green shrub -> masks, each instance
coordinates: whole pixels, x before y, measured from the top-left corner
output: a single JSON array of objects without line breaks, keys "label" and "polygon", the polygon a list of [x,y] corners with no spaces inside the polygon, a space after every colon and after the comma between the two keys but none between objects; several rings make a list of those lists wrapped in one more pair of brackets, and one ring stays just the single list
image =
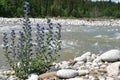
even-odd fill
[{"label": "green shrub", "polygon": [[[13,31],[12,29],[11,34],[3,33],[3,48],[5,52],[5,55],[7,59],[10,66],[14,69],[16,73],[14,74],[20,78],[26,78],[29,74],[33,73],[40,74],[45,72],[49,67],[54,60],[56,60],[56,57],[60,55],[59,54],[58,52],[61,48],[60,43],[61,45],[61,25],[58,23],[54,25],[54,28],[52,23],[48,22],[48,26],[46,27],[40,26],[38,23],[36,26],[36,32],[33,34],[31,22],[30,23],[29,16],[30,13],[29,8],[29,3],[27,2],[25,2],[24,7],[24,12],[23,29],[22,31],[19,31],[18,35],[16,33],[14,29]],[[9,42],[8,35],[10,36],[10,40]],[[20,36],[19,37],[15,37],[18,36]],[[49,22],[49,19],[48,20]],[[34,35],[36,36],[33,36]]]}]

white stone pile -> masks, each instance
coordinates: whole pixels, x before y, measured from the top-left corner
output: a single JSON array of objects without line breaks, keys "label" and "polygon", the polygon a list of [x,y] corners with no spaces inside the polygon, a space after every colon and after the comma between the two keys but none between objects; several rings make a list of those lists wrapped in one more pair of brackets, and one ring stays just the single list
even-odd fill
[{"label": "white stone pile", "polygon": [[[39,80],[37,79],[44,80],[120,80],[120,50],[116,49],[113,49],[108,51],[101,54],[92,54],[91,52],[87,52],[82,55],[79,57],[74,58],[74,60],[64,61],[57,63],[54,62],[52,66],[51,64],[50,70],[52,70],[52,71],[44,73],[40,75],[37,75],[33,74],[26,80],[34,80],[32,79]],[[15,76],[14,75],[14,71],[2,71],[4,72],[0,72],[0,79],[6,78],[6,80],[17,80]],[[7,76],[8,75],[10,76]]]},{"label": "white stone pile", "polygon": [[[59,67],[61,69],[57,71],[55,71],[55,73],[52,77],[51,79],[51,77],[46,75],[46,78],[45,75],[47,73],[44,73],[44,79],[41,74],[40,77],[41,78],[45,80],[52,80],[54,75],[55,76],[58,77],[53,79],[58,80],[63,80],[61,79],[66,80],[120,80],[120,60],[119,62],[120,58],[120,50],[115,49],[111,49],[113,50],[110,50],[102,54],[92,54],[91,52],[87,52],[82,55],[82,56],[74,58],[74,60],[67,61],[63,61],[60,63],[56,63],[55,67]],[[49,72],[49,76],[50,74],[52,72]]]},{"label": "white stone pile", "polygon": [[[52,22],[57,23],[61,23],[63,25],[74,25],[89,26],[120,26],[120,20],[118,19],[103,19],[101,20],[97,19],[99,20],[94,20],[80,19],[66,19],[54,18],[50,18]],[[2,18],[1,16],[0,20],[0,24],[22,24],[22,22],[20,22],[24,19],[22,18]],[[38,23],[41,24],[47,24],[47,19],[43,18],[30,18],[31,23],[34,24]]]}]

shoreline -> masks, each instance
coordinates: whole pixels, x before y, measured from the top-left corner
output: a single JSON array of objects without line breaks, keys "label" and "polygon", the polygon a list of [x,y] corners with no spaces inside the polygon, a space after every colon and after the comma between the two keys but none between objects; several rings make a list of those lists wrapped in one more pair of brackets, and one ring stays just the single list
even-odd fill
[{"label": "shoreline", "polygon": [[[31,73],[27,75],[28,77],[24,80],[39,80],[37,79],[42,80],[120,80],[120,68],[119,70],[120,62],[119,58],[120,52],[120,50],[116,49],[111,49],[111,50],[104,52],[101,54],[94,54],[90,52],[87,52],[80,56],[76,57],[73,59],[71,59],[67,61],[53,62],[46,72],[45,72],[41,74]],[[18,73],[13,70],[14,69],[11,69],[7,70],[1,70],[0,73],[0,80],[2,79],[7,80],[22,80],[16,76],[15,73]]]},{"label": "shoreline", "polygon": [[[50,18],[51,20],[51,22],[56,23],[60,23],[62,25],[73,25],[88,26],[120,26],[120,19],[83,19],[85,18],[81,19],[83,18],[79,19],[69,19],[55,18]],[[4,18],[0,17],[0,24],[22,24],[22,22],[23,18]],[[31,24],[35,24],[39,23],[39,24],[43,25],[47,24],[47,18],[30,18]]]}]

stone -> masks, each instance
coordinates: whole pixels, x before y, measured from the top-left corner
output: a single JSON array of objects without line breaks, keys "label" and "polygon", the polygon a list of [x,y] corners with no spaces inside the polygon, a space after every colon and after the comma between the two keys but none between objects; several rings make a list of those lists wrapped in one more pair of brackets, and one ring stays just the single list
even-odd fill
[{"label": "stone", "polygon": [[63,69],[69,66],[69,62],[67,61],[62,61],[60,65],[59,65],[61,69]]},{"label": "stone", "polygon": [[86,62],[86,65],[92,65],[92,62]]},{"label": "stone", "polygon": [[107,77],[106,80],[115,80],[115,79],[111,77]]},{"label": "stone", "polygon": [[50,68],[47,72],[47,73],[52,72],[54,72],[60,70],[60,68],[58,68],[52,67],[54,68]]},{"label": "stone", "polygon": [[120,60],[120,50],[115,49],[111,49],[113,50],[110,50],[102,54],[100,57],[102,61],[108,61],[113,62],[111,61],[116,61]]},{"label": "stone", "polygon": [[98,76],[99,80],[106,80],[105,77],[102,76]]},{"label": "stone", "polygon": [[92,61],[94,62],[101,62],[101,57],[99,56]]},{"label": "stone", "polygon": [[88,67],[84,65],[80,66],[76,69],[79,70],[81,69],[82,70],[88,69]]},{"label": "stone", "polygon": [[107,73],[106,69],[99,69],[97,70],[101,73]]},{"label": "stone", "polygon": [[73,65],[72,66],[77,62],[71,59],[69,61],[69,65]]},{"label": "stone", "polygon": [[7,76],[0,74],[0,80],[7,80]]},{"label": "stone", "polygon": [[39,76],[36,74],[31,74],[28,76],[28,80],[38,80]]},{"label": "stone", "polygon": [[83,63],[85,62],[81,61],[79,62],[78,62],[73,65],[73,69],[77,69],[85,64]]},{"label": "stone", "polygon": [[82,78],[69,78],[71,79],[66,79],[69,80],[85,80]]},{"label": "stone", "polygon": [[120,75],[116,78],[118,78],[118,80],[120,80]]},{"label": "stone", "polygon": [[88,80],[94,80],[94,77],[90,75]]},{"label": "stone", "polygon": [[40,75],[39,74],[39,78],[40,80],[43,79],[53,77],[56,75],[56,72],[51,72],[47,73],[44,73]]},{"label": "stone", "polygon": [[98,65],[101,66],[104,64],[102,62],[98,62]]},{"label": "stone", "polygon": [[93,53],[91,56],[91,60],[92,58],[94,60],[96,57],[95,53],[94,55]]},{"label": "stone", "polygon": [[11,72],[11,75],[14,75],[15,73],[15,71],[13,69]]},{"label": "stone", "polygon": [[104,69],[108,66],[104,64],[100,66],[100,69]]},{"label": "stone", "polygon": [[98,63],[97,62],[93,62],[92,65],[92,67],[98,66]]},{"label": "stone", "polygon": [[95,66],[94,69],[98,70],[99,68],[99,66]]},{"label": "stone", "polygon": [[75,60],[73,61],[82,61],[86,62],[90,57],[92,55],[91,52],[87,52],[85,53],[81,56],[73,59]]},{"label": "stone", "polygon": [[9,69],[7,72],[6,70],[6,75],[11,75],[11,71]]},{"label": "stone", "polygon": [[113,62],[115,63],[111,63],[111,64],[107,66],[107,70],[108,76],[118,76],[120,73],[120,62]]},{"label": "stone", "polygon": [[11,75],[10,78],[9,76],[7,80],[17,80],[19,79],[15,76]]},{"label": "stone", "polygon": [[77,76],[78,76],[78,72],[76,70],[68,69],[60,69],[62,70],[57,71],[56,76],[60,78],[65,78],[65,79],[69,78],[73,78]]},{"label": "stone", "polygon": [[79,70],[77,71],[79,76],[83,76],[89,73],[89,70]]}]

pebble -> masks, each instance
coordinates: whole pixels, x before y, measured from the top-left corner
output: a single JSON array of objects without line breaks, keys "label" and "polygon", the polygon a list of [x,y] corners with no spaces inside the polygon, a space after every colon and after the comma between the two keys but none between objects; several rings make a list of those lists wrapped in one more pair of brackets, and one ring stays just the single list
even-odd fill
[{"label": "pebble", "polygon": [[66,79],[69,80],[85,80],[82,78],[69,78],[71,79]]},{"label": "pebble", "polygon": [[58,71],[57,70],[56,76],[60,78],[66,78],[64,79],[69,78],[73,78],[77,76],[78,76],[78,72],[74,70],[70,69],[62,69]]},{"label": "pebble", "polygon": [[79,76],[83,76],[89,73],[89,70],[79,70],[77,71]]},{"label": "pebble", "polygon": [[0,74],[0,80],[7,80],[7,76]]},{"label": "pebble", "polygon": [[82,61],[86,62],[92,54],[90,53],[92,52],[88,52],[84,53],[82,56],[75,58],[74,57],[74,61]]},{"label": "pebble", "polygon": [[106,80],[116,80],[114,78],[110,77],[106,77]]},{"label": "pebble", "polygon": [[63,62],[59,65],[61,69],[63,69],[69,66],[69,62],[67,61],[61,61]]},{"label": "pebble", "polygon": [[[15,76],[11,75],[10,78],[9,76],[7,80],[17,80],[19,79]],[[30,80],[29,78],[28,80]],[[35,78],[34,80],[36,80]],[[31,78],[31,80],[32,80],[32,79]]]}]

